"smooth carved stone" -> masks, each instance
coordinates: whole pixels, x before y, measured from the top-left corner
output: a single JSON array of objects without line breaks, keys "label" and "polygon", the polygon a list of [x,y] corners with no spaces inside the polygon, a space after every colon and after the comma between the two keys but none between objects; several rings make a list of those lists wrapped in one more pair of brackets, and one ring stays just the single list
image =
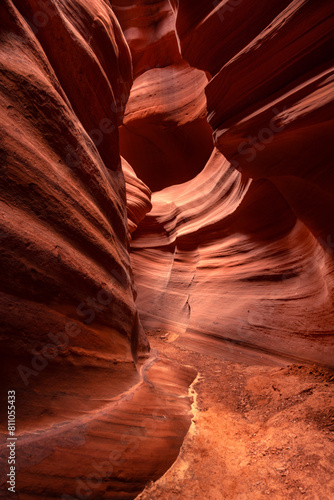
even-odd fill
[{"label": "smooth carved stone", "polygon": [[333,365],[334,353],[333,265],[334,229],[332,214],[334,205],[331,136],[333,128],[333,87],[332,28],[333,4],[328,0],[320,3],[301,0],[286,2],[221,1],[215,2],[181,0],[171,2],[176,16],[176,29],[183,58],[190,64],[210,73],[212,77],[206,86],[208,120],[213,130],[214,143],[223,155],[215,151],[203,171],[189,182],[168,187],[152,195],[152,210],[133,234],[132,259],[138,293],[138,305],[145,325],[174,329],[176,343],[224,357],[259,363],[280,362],[277,356]]},{"label": "smooth carved stone", "polygon": [[204,89],[208,81],[204,72],[191,68],[187,63],[180,65],[171,65],[164,68],[158,68],[147,71],[135,80],[126,109],[123,124],[120,128],[120,146],[122,154],[134,169],[137,175],[154,191],[173,184],[183,182],[192,178],[202,170],[212,151],[212,132],[206,120],[206,100]]},{"label": "smooth carved stone", "polygon": [[195,3],[190,0],[170,1],[177,15],[176,20],[176,29],[183,58],[193,66],[204,70],[214,75],[240,51],[245,47],[280,13],[284,10],[291,0],[270,1],[260,0],[256,2],[252,0],[226,0],[210,2],[200,0]]},{"label": "smooth carved stone", "polygon": [[134,75],[136,77],[148,70],[158,67],[165,67],[183,62],[178,46],[178,42],[175,31],[175,15],[168,0],[138,0],[134,2],[129,0],[112,0],[112,7],[119,21],[127,41],[132,54]]},{"label": "smooth carved stone", "polygon": [[164,187],[189,180],[202,170],[212,151],[212,132],[206,120],[206,100],[204,89],[208,82],[206,74],[191,67],[181,56],[175,31],[175,15],[168,1],[140,0],[134,3],[127,0],[112,0],[113,9],[118,18],[131,51],[135,79],[127,106],[123,124],[120,129],[120,145],[121,153],[135,171],[137,175],[153,192]]},{"label": "smooth carved stone", "polygon": [[[1,204],[1,369],[6,388],[16,391],[17,494],[26,500],[81,497],[133,498],[143,489],[147,480],[163,474],[176,458],[191,419],[188,388],[195,375],[194,370],[174,365],[150,350],[134,301],[136,293],[130,263],[125,183],[120,159],[118,131],[132,82],[132,70],[129,48],[109,3],[102,0],[3,1],[0,6],[0,60]],[[128,185],[128,215],[133,228],[150,208],[149,191],[124,161],[123,165]],[[7,394],[3,391],[1,397],[0,453],[3,464],[7,459]],[[7,491],[7,467],[1,469],[1,491]]]},{"label": "smooth carved stone", "polygon": [[127,161],[122,157],[122,168],[126,185],[126,199],[129,230],[130,234],[137,229],[138,225],[145,216],[152,209],[151,198],[151,191],[136,175],[133,169]]},{"label": "smooth carved stone", "polygon": [[169,187],[152,195],[153,209],[141,223],[132,240],[132,261],[138,292],[137,304],[145,327],[165,328],[177,333],[174,339],[178,344],[228,359],[239,359],[249,363],[281,363],[279,356],[290,360],[297,359],[332,364],[334,341],[332,331],[333,314],[331,289],[333,264],[331,259],[304,224],[299,221],[275,186],[267,180],[253,181],[235,170],[216,149],[204,170],[195,178],[187,183]]},{"label": "smooth carved stone", "polygon": [[[83,498],[133,499],[140,493],[148,479],[154,480],[163,475],[176,459],[184,437],[191,423],[190,402],[188,387],[195,377],[194,369],[177,366],[166,358],[153,356],[143,364],[139,373],[133,366],[122,363],[103,369],[84,366],[81,370],[62,371],[63,365],[59,365],[58,370],[64,374],[56,389],[40,375],[42,382],[23,411],[27,424],[24,432],[21,427],[19,438],[16,443],[17,469],[17,490],[22,498],[30,500],[60,498],[66,499]],[[4,462],[8,451],[1,445],[0,455]],[[56,371],[52,374],[57,377]]]},{"label": "smooth carved stone", "polygon": [[[268,178],[274,183],[299,217],[319,240],[326,241],[334,234],[334,224],[329,214],[333,212],[334,198],[332,192],[334,177],[330,150],[328,146],[332,132],[334,99],[332,46],[333,42],[332,18],[334,14],[333,4],[328,0],[320,3],[297,0],[290,2],[273,2],[223,1],[209,8],[207,2],[199,1],[192,15],[189,9],[190,3],[186,0],[181,0],[175,8],[177,19],[176,25],[183,57],[195,66],[205,69],[213,76],[206,88],[208,107],[208,120],[214,132],[215,144],[232,164],[236,168],[253,178]],[[243,29],[244,36],[239,36],[239,31],[232,29],[232,25]],[[217,37],[212,37],[212,29],[216,29]],[[221,44],[228,48],[221,51]],[[208,55],[214,53],[213,61]]]},{"label": "smooth carved stone", "polygon": [[[332,141],[333,115],[332,1],[269,1],[143,0],[3,0],[0,7],[1,246],[1,369],[8,384],[17,394],[17,492],[23,500],[62,498],[134,498],[148,482],[162,475],[176,458],[191,421],[189,387],[196,374],[192,368],[176,365],[150,348],[142,326],[169,329],[169,341],[208,354],[238,362],[279,365],[297,360],[334,366],[333,304],[334,292],[334,254]],[[6,403],[1,400],[0,456],[7,458]],[[6,470],[2,470],[1,487],[6,488]]]}]

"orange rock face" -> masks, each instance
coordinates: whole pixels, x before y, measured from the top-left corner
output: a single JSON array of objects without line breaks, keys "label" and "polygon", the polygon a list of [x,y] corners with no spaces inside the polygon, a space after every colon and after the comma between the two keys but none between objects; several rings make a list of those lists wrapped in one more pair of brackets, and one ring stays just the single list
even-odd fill
[{"label": "orange rock face", "polygon": [[[161,476],[176,458],[191,421],[189,386],[197,374],[192,368],[177,365],[150,347],[143,328],[168,328],[175,343],[222,358],[261,364],[297,360],[334,366],[334,278],[333,174],[331,144],[333,121],[332,2],[224,0],[220,2],[168,0],[3,0],[0,6],[1,256],[1,368],[5,382],[1,398],[0,458],[7,461],[7,389],[17,392],[17,491],[21,500],[90,498],[133,499],[149,480]],[[6,488],[6,467],[1,472],[1,488]]]},{"label": "orange rock face", "polygon": [[136,175],[129,163],[122,157],[122,170],[124,175],[126,186],[126,204],[128,219],[128,226],[130,234],[137,229],[139,223],[152,208],[151,199],[151,191]]},{"label": "orange rock face", "polygon": [[206,101],[204,90],[207,83],[207,75],[185,64],[152,69],[139,76],[134,82],[125,114],[123,124],[120,128],[120,146],[122,154],[132,166],[140,178],[154,191],[170,185],[186,181],[192,178],[202,170],[212,150],[212,132],[206,120]]},{"label": "orange rock face", "polygon": [[179,367],[150,351],[134,301],[136,295],[129,256],[129,235],[150,208],[150,192],[125,161],[123,166],[128,189],[128,228],[125,183],[121,165],[118,130],[132,83],[132,68],[129,48],[110,5],[103,0],[17,1],[5,0],[0,7],[0,39],[1,88],[0,97],[1,165],[1,359],[3,390],[1,397],[1,457],[6,466],[1,469],[1,491],[7,493],[7,390],[16,391],[16,491],[22,499],[77,498],[132,498],[142,490],[148,478],[161,476],[176,457],[191,419],[188,388],[196,373],[193,369]]},{"label": "orange rock face", "polygon": [[[333,174],[330,138],[333,128],[332,55],[330,49],[332,42],[331,18],[333,11],[332,2],[255,2],[250,1],[192,2],[182,0],[172,3],[176,14],[176,30],[183,59],[210,75],[206,88],[208,120],[212,128],[216,149],[202,171],[189,182],[168,187],[152,194],[153,208],[133,235],[132,258],[138,292],[138,303],[144,324],[174,329],[179,335],[176,342],[204,352],[214,352],[224,357],[226,352],[249,348],[249,359],[263,359],[277,355],[333,365],[334,344],[333,335],[334,316],[333,307]],[[183,91],[175,87],[175,94]]]},{"label": "orange rock face", "polygon": [[209,80],[204,72],[191,67],[182,57],[179,51],[175,28],[175,15],[167,1],[155,2],[148,0],[141,0],[135,3],[125,0],[113,1],[113,8],[118,16],[132,55],[135,77],[120,133],[120,146],[122,154],[134,169],[138,177],[146,183],[152,191],[156,191],[167,186],[190,180],[202,170],[213,149],[212,132],[206,120],[206,99],[204,90]]}]

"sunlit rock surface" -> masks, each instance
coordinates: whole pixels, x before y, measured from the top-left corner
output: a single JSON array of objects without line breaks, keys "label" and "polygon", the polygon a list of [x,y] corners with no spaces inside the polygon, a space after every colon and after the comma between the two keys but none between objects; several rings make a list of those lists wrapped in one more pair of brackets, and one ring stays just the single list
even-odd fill
[{"label": "sunlit rock surface", "polygon": [[230,351],[240,346],[250,348],[249,360],[262,363],[275,353],[292,358],[332,363],[332,323],[333,319],[332,298],[329,287],[331,283],[331,261],[326,252],[302,222],[298,220],[275,186],[265,179],[253,181],[243,176],[216,150],[202,173],[188,183],[170,187],[152,195],[153,209],[133,235],[132,248],[132,260],[138,291],[138,306],[145,326],[163,328],[177,332],[177,343],[225,357],[230,357]]},{"label": "sunlit rock surface", "polygon": [[152,208],[151,199],[151,191],[136,175],[133,169],[127,161],[122,157],[122,169],[126,185],[126,204],[128,219],[128,225],[130,234],[137,229],[139,223]]},{"label": "sunlit rock surface", "polygon": [[[203,170],[189,182],[168,187],[152,194],[153,209],[133,235],[132,258],[138,292],[138,305],[145,325],[174,329],[177,343],[206,352],[210,351],[225,357],[247,347],[249,360],[263,362],[277,354],[292,359],[308,360],[333,365],[334,354],[333,269],[334,236],[333,217],[333,162],[330,144],[333,127],[332,21],[333,7],[331,2],[255,2],[251,1],[193,2],[182,0],[172,3],[176,17],[176,31],[183,59],[210,75],[205,90],[208,103],[208,118],[217,148]],[[176,86],[174,92],[183,94]]]}]

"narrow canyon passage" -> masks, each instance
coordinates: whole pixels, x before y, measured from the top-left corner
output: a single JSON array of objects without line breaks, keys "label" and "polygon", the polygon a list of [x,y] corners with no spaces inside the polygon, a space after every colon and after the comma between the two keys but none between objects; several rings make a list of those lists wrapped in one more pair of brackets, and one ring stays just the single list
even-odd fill
[{"label": "narrow canyon passage", "polygon": [[220,0],[3,0],[0,6],[0,96],[1,348],[0,477],[0,498],[25,500],[132,499],[288,499],[334,499],[334,306],[334,174],[332,148],[334,97],[333,74],[333,3],[329,0]]},{"label": "narrow canyon passage", "polygon": [[183,443],[177,460],[161,479],[153,483],[149,483],[137,500],[152,500],[158,498],[163,500],[205,498],[209,500],[236,499],[257,499],[273,498],[278,500],[313,499],[329,499],[333,498],[334,428],[333,401],[334,372],[318,366],[290,364],[281,359],[271,364],[263,364],[259,357],[245,358],[240,351],[226,349],[224,358],[208,354],[200,354],[174,344],[170,333],[160,330],[148,331],[150,344],[178,362],[195,367],[199,374],[191,387],[194,397],[192,425]]}]

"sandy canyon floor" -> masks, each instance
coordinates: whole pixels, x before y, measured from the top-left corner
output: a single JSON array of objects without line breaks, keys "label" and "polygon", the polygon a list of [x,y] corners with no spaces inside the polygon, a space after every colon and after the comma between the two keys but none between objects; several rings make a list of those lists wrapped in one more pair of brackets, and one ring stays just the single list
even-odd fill
[{"label": "sandy canyon floor", "polygon": [[147,331],[151,346],[177,362],[195,367],[199,374],[191,389],[194,397],[193,410],[193,423],[184,442],[177,460],[164,476],[154,483],[148,484],[137,500],[207,499],[252,500],[269,498],[277,500],[334,500],[334,373],[319,367],[295,364],[285,364],[279,361],[262,365],[255,361],[251,364],[236,362],[238,354],[237,347],[234,353],[235,361],[229,350],[225,360],[191,351],[170,343],[174,336],[161,330]]}]

